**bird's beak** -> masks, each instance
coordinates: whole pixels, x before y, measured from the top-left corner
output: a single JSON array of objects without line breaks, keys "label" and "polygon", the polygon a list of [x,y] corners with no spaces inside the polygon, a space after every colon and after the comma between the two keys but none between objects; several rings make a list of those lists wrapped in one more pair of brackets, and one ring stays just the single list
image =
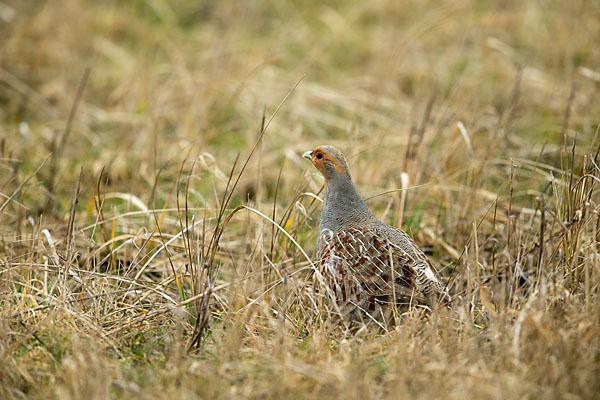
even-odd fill
[{"label": "bird's beak", "polygon": [[302,157],[307,159],[312,160],[312,151],[308,151],[304,153]]}]

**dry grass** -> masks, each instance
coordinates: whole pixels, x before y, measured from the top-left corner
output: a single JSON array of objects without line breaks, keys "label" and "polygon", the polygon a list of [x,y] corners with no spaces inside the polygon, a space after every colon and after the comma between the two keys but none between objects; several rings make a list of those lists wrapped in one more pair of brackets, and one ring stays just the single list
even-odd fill
[{"label": "dry grass", "polygon": [[[600,394],[600,250],[598,128],[600,121],[600,4],[596,1],[376,1],[300,2],[94,1],[75,0],[59,2],[0,2],[0,398],[453,398],[597,398]],[[383,333],[371,328],[353,334],[327,320],[326,305],[314,293],[309,259],[313,255],[322,179],[299,155],[323,142],[345,150],[359,188],[378,216],[411,232],[433,258],[456,299],[452,310],[406,315],[401,326]]]}]

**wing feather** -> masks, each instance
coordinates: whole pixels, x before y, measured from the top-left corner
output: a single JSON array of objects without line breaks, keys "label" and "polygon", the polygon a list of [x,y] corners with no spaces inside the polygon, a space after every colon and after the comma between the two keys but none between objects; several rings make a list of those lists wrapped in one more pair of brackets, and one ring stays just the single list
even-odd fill
[{"label": "wing feather", "polygon": [[323,243],[317,255],[321,271],[338,304],[343,308],[349,304],[354,304],[363,309],[374,310],[377,303],[401,303],[416,301],[429,303],[437,296],[448,302],[450,298],[443,284],[437,275],[433,266],[427,257],[407,234],[400,230],[386,226],[391,229],[350,229],[336,233],[326,232],[323,236]]}]

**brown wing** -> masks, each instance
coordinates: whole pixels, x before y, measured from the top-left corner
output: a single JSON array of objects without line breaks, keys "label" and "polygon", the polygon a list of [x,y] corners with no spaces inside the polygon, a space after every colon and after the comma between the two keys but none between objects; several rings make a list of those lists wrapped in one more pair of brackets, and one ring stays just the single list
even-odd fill
[{"label": "brown wing", "polygon": [[385,232],[389,238],[391,244],[397,252],[406,253],[412,259],[411,268],[415,271],[416,275],[414,282],[419,291],[427,298],[429,302],[439,298],[446,303],[451,303],[451,298],[445,286],[438,276],[432,264],[429,259],[409,235],[402,231],[393,227],[385,226]]},{"label": "brown wing", "polygon": [[375,311],[378,305],[389,303],[406,304],[412,302],[428,302],[430,297],[445,292],[442,284],[437,277],[430,262],[410,237],[403,232],[393,229],[404,236],[400,239],[374,229],[350,229],[333,234],[330,230],[322,236],[322,246],[318,254],[319,268],[329,292],[329,297],[333,297],[341,309],[347,310],[347,305],[354,305],[365,311]]}]

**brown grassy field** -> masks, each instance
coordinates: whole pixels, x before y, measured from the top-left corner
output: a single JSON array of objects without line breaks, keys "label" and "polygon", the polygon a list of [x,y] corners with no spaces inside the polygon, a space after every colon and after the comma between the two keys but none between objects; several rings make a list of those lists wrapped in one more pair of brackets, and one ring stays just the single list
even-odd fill
[{"label": "brown grassy field", "polygon": [[[235,398],[594,399],[600,397],[600,44],[600,4],[597,0],[549,1],[290,1],[7,1],[0,2],[0,399],[150,399]],[[311,270],[323,179],[300,155],[319,144],[333,144],[346,153],[357,186],[378,217],[411,233],[437,266],[454,299],[451,309],[406,313],[397,327],[348,331],[328,318],[326,303],[317,295]]]}]

